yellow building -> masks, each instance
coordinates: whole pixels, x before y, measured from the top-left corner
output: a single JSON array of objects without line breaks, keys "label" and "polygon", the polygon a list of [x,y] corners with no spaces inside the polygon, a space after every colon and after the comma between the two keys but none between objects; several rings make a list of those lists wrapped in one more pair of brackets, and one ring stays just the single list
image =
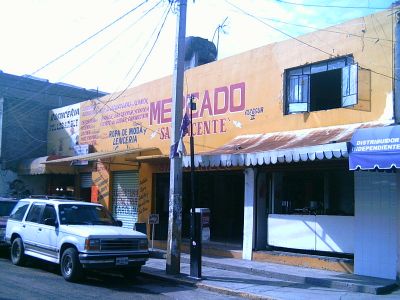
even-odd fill
[{"label": "yellow building", "polygon": [[[373,262],[367,262],[368,255],[361,255],[360,245],[367,246],[362,238],[368,235],[369,229],[359,225],[356,212],[358,206],[356,173],[348,169],[348,144],[356,129],[384,126],[394,124],[393,73],[393,44],[394,16],[385,11],[292,39],[262,47],[218,61],[187,70],[184,81],[184,98],[194,97],[197,107],[193,114],[193,134],[195,142],[196,190],[197,207],[211,208],[211,241],[240,244],[244,259],[252,259],[258,250],[281,249],[354,255],[355,273],[395,279],[398,272],[397,251],[384,261],[377,258],[375,249]],[[168,226],[169,172],[172,105],[172,77],[166,77],[134,87],[123,92],[80,103],[79,139],[64,130],[62,125],[52,125],[61,130],[49,131],[49,153],[56,148],[63,133],[78,152],[83,145],[91,145],[92,153],[70,156],[51,163],[81,162],[75,167],[80,179],[79,194],[103,203],[127,226],[132,227],[137,221],[146,223],[150,213],[160,214],[160,223],[156,228],[156,239],[165,240]],[[190,199],[189,175],[185,172],[183,183],[183,236],[188,238]],[[188,156],[183,156],[184,171],[188,171],[190,160]],[[383,272],[377,265],[394,263]],[[388,237],[388,243],[398,249],[397,242]],[[56,112],[51,112],[49,118],[57,123]],[[185,136],[184,143],[189,150],[189,138]]]}]

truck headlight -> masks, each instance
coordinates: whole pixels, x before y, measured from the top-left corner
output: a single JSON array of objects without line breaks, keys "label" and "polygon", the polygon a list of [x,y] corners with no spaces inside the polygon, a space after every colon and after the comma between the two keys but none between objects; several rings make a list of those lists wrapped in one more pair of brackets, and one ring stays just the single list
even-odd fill
[{"label": "truck headlight", "polygon": [[86,239],[85,242],[85,250],[98,250],[96,251],[100,250],[100,240],[98,239]]},{"label": "truck headlight", "polygon": [[148,240],[146,239],[141,239],[140,241],[139,239],[138,249],[141,250],[147,250],[148,248]]}]

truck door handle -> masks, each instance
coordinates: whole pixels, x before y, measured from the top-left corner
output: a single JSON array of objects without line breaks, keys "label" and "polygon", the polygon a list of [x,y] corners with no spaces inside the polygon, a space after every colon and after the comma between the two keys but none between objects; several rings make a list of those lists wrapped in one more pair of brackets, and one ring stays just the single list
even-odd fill
[{"label": "truck door handle", "polygon": [[25,228],[27,226],[25,224],[21,227]]},{"label": "truck door handle", "polygon": [[42,228],[39,228],[38,231],[42,231]]}]

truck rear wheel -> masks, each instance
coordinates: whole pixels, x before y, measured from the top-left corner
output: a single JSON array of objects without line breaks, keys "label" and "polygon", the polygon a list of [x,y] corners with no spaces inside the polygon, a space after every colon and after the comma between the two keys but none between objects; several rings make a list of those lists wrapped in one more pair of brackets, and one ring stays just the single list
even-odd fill
[{"label": "truck rear wheel", "polygon": [[19,237],[18,237],[14,239],[11,246],[10,253],[11,259],[13,264],[16,265],[20,266],[23,265],[25,260],[24,247],[22,239]]}]

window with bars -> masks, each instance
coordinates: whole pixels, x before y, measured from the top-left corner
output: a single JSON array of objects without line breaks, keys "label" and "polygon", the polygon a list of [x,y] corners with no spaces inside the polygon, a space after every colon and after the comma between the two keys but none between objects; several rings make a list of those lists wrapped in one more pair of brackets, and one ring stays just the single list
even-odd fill
[{"label": "window with bars", "polygon": [[347,56],[291,69],[285,70],[285,114],[301,113],[315,111],[326,110],[357,105],[358,99],[358,65],[354,64],[352,56]]}]

